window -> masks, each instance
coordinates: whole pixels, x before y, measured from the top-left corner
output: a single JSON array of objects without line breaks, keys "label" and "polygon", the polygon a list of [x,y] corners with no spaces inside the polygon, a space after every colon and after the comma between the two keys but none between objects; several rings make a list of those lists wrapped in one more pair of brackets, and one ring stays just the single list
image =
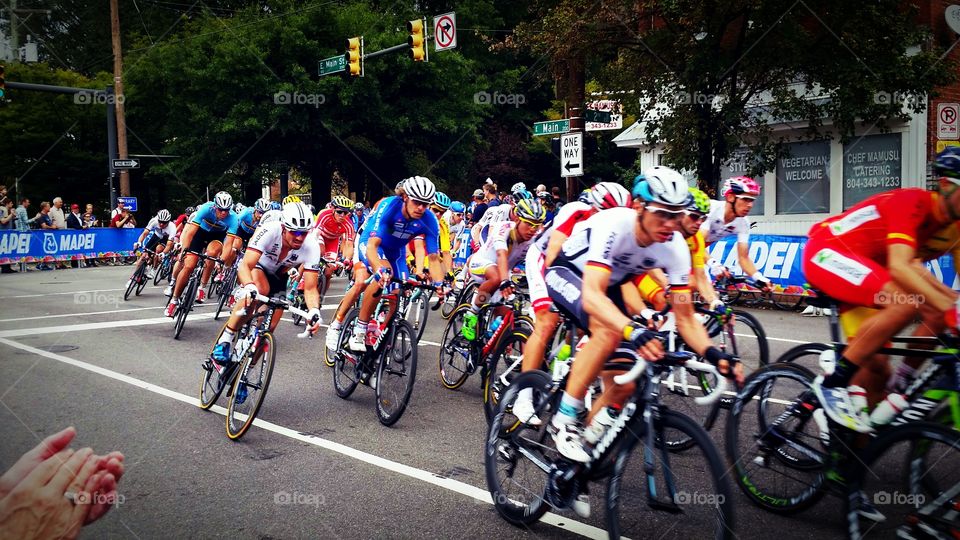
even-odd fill
[{"label": "window", "polygon": [[901,187],[902,158],[900,133],[863,136],[844,145],[843,158],[843,206],[845,210],[873,195]]},{"label": "window", "polygon": [[821,140],[787,144],[788,156],[778,159],[776,174],[777,187],[776,206],[778,215],[828,213],[829,206],[830,178],[829,180],[830,148],[830,141]]}]

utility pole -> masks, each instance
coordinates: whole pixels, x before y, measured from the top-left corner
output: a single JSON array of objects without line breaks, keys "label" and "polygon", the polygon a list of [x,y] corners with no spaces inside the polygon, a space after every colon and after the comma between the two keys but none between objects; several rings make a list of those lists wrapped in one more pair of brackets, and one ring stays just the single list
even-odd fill
[{"label": "utility pole", "polygon": [[[122,79],[122,73],[123,69],[118,6],[117,0],[110,0],[111,16],[112,45],[114,57],[114,84],[115,106],[117,126],[117,139],[119,159],[128,159],[124,103],[124,93]],[[120,169],[120,191],[122,196],[131,196],[129,173],[128,169]]]},{"label": "utility pole", "polygon": [[14,56],[14,60],[19,60],[19,51],[18,28],[19,23],[17,18],[18,0],[9,0],[10,24],[11,35],[10,38],[10,48]]}]

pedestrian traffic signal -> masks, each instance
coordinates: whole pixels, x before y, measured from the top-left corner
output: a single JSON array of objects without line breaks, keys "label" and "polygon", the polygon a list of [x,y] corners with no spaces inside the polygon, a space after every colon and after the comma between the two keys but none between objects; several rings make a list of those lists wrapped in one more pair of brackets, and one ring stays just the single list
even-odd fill
[{"label": "pedestrian traffic signal", "polygon": [[408,44],[410,47],[410,55],[413,60],[418,62],[426,60],[426,45],[424,20],[420,19],[418,20],[408,21],[407,26],[410,34],[408,38]]},{"label": "pedestrian traffic signal", "polygon": [[354,77],[363,76],[363,42],[362,37],[355,37],[347,39],[347,49],[346,53],[347,59],[347,72],[349,76]]},{"label": "pedestrian traffic signal", "polygon": [[5,66],[0,65],[0,99],[5,98],[6,91],[5,78]]}]

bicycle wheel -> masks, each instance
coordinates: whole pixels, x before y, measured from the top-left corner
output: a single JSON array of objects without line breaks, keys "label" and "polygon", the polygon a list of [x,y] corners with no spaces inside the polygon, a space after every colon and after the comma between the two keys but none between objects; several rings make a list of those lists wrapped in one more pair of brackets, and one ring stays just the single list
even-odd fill
[{"label": "bicycle wheel", "polygon": [[181,301],[176,312],[175,317],[174,339],[178,339],[181,333],[188,315],[191,310],[199,284],[195,275],[190,277],[185,290],[185,295],[181,295]]},{"label": "bicycle wheel", "polygon": [[[549,479],[549,472],[537,464],[538,460],[546,468],[560,457],[547,430],[553,413],[559,405],[560,392],[553,392],[552,381],[549,375],[541,371],[531,371],[519,375],[507,389],[503,396],[488,430],[488,435],[485,440],[485,474],[488,488],[497,512],[509,523],[519,526],[529,525],[539,520],[550,509],[545,497]],[[512,405],[521,389],[532,389],[534,404],[542,423],[539,427],[522,424],[512,415]]]},{"label": "bicycle wheel", "polygon": [[[201,364],[200,376],[201,376],[199,397],[201,409],[207,410],[214,405],[221,394],[224,388],[231,384],[232,380],[226,372],[223,373],[227,377],[222,377],[215,367],[211,358],[212,352],[212,347],[210,354]],[[213,344],[215,346],[227,325],[225,323]]]},{"label": "bicycle wheel", "polygon": [[[305,303],[303,298],[298,292],[293,303],[293,307],[300,309],[305,309]],[[303,320],[303,317],[296,314],[292,314],[291,316],[293,324],[298,327]]]},{"label": "bicycle wheel", "polygon": [[[648,482],[652,483],[653,495],[683,513],[682,524],[685,529],[696,531],[697,538],[735,539],[735,516],[733,494],[725,479],[726,471],[722,458],[704,429],[693,420],[670,409],[661,409],[661,419],[654,429],[658,432],[652,449],[640,444],[641,449],[652,454],[640,454],[640,465],[628,470],[631,455],[640,440],[630,435],[617,454],[607,491],[607,527],[610,538],[625,536],[642,539],[652,530],[668,530],[676,526],[678,517],[673,512],[653,511],[649,508]],[[696,449],[680,455],[669,452],[663,443],[667,439],[676,438],[674,431],[682,433],[680,437],[694,441],[691,447]],[[644,471],[643,455],[652,456],[655,469],[651,479]]]},{"label": "bicycle wheel", "polygon": [[142,260],[135,269],[128,281],[123,297],[126,302],[129,297],[133,292],[137,286],[140,278],[141,270],[143,266]]},{"label": "bicycle wheel", "polygon": [[528,337],[525,333],[515,332],[501,339],[501,343],[488,360],[489,366],[485,374],[483,393],[484,411],[488,424],[491,423],[501,398],[506,389],[521,372],[524,347]]},{"label": "bicycle wheel", "polygon": [[756,372],[747,379],[728,415],[726,437],[728,459],[734,466],[736,482],[753,504],[774,513],[787,514],[798,512],[816,503],[826,493],[823,488],[829,460],[828,451],[829,437],[835,436],[828,431],[825,420],[821,428],[814,416],[815,400],[812,390],[813,373],[799,366],[788,364],[774,364]]},{"label": "bicycle wheel", "polygon": [[458,305],[457,300],[461,291],[458,290],[453,293],[447,296],[444,301],[440,309],[440,314],[443,319],[449,319],[455,309]]},{"label": "bicycle wheel", "polygon": [[414,331],[407,321],[399,320],[393,327],[380,356],[376,377],[376,383],[377,415],[382,425],[389,426],[395,424],[403,414],[409,402],[415,381],[417,357],[417,345]]},{"label": "bicycle wheel", "polygon": [[360,376],[357,354],[347,349],[347,343],[349,339],[359,311],[355,308],[348,313],[341,328],[338,350],[335,353],[333,379],[335,391],[340,398],[347,399],[354,392],[359,382]]},{"label": "bicycle wheel", "polygon": [[749,374],[769,364],[769,345],[765,331],[757,318],[748,312],[740,310],[733,310],[734,319],[733,330],[733,335],[731,336],[728,329],[724,328],[727,333],[726,337],[727,351],[739,357],[744,366],[744,373]]},{"label": "bicycle wheel", "polygon": [[228,437],[233,440],[237,440],[245,434],[254,421],[266,395],[275,364],[276,352],[275,342],[272,334],[267,331],[260,335],[256,345],[246,352],[237,373],[234,378],[229,396],[229,404],[226,417],[226,428]]},{"label": "bicycle wheel", "polygon": [[960,520],[958,516],[960,491],[960,432],[940,424],[929,422],[912,422],[883,431],[861,454],[850,477],[846,512],[849,537],[855,539],[870,538],[960,538]]},{"label": "bicycle wheel", "polygon": [[138,296],[141,294],[146,285],[148,280],[147,275],[147,270],[148,264],[145,262],[141,262],[135,274],[136,276],[136,284],[135,295]]},{"label": "bicycle wheel", "polygon": [[415,337],[418,342],[421,338],[425,328],[429,310],[429,303],[430,295],[424,291],[422,291],[408,307],[406,316],[406,320],[410,325],[414,331]]},{"label": "bicycle wheel", "polygon": [[451,317],[444,331],[438,356],[441,383],[444,387],[452,390],[458,388],[464,384],[469,376],[468,362],[473,344],[461,335],[464,314],[470,309],[470,305],[460,305]]},{"label": "bicycle wheel", "polygon": [[822,343],[809,343],[795,346],[782,355],[777,361],[777,363],[787,363],[803,367],[814,372],[818,372],[822,371],[819,365],[820,356],[824,351],[832,349],[832,346]]},{"label": "bicycle wheel", "polygon": [[218,320],[221,313],[228,302],[229,298],[233,295],[221,294],[219,299],[217,308],[215,313],[214,320]]}]

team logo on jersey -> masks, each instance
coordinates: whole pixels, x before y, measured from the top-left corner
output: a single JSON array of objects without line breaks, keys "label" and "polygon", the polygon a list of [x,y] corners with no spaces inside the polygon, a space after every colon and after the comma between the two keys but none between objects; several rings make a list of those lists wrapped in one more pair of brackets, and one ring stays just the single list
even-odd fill
[{"label": "team logo on jersey", "polygon": [[860,286],[868,275],[871,273],[871,269],[857,261],[843,255],[831,249],[821,249],[812,257],[812,262],[830,273],[845,280],[854,285]]},{"label": "team logo on jersey", "polygon": [[870,205],[853,212],[846,216],[836,221],[829,224],[830,231],[836,236],[842,235],[855,229],[864,224],[874,220],[880,219],[880,215],[875,205]]}]

